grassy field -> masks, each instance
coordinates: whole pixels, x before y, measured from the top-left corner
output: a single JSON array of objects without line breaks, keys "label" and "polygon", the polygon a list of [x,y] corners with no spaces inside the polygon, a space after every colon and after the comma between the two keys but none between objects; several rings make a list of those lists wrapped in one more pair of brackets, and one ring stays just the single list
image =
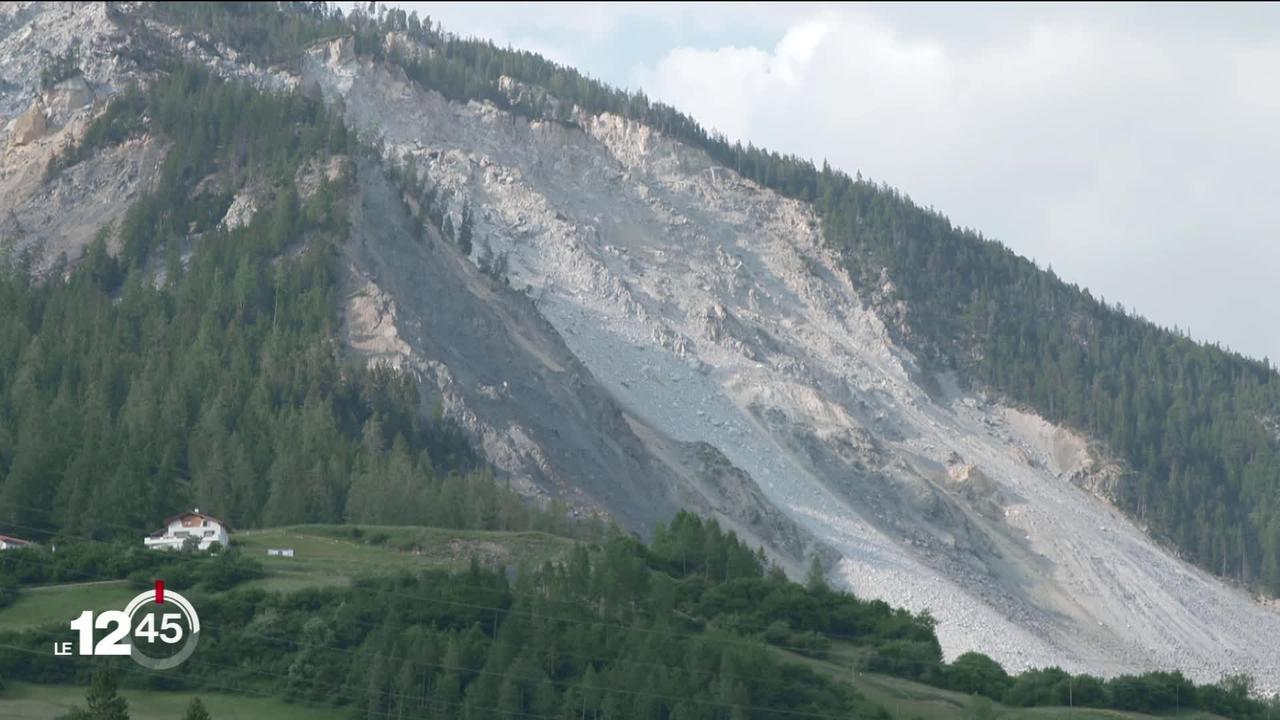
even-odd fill
[{"label": "grassy field", "polygon": [[[776,651],[790,660],[808,665],[817,671],[850,684],[872,701],[882,706],[897,720],[954,720],[974,717],[972,696],[881,674],[850,671],[853,652],[841,642],[835,642],[827,659],[819,660],[780,650]],[[991,703],[992,717],[1007,720],[1149,720],[1156,717],[1174,717],[1187,720],[1221,720],[1218,716],[1195,711],[1159,716],[1102,709],[1055,707],[1021,708]]]},{"label": "grassy field", "polygon": [[[246,584],[270,590],[289,591],[301,588],[346,583],[351,578],[366,574],[421,569],[464,569],[475,556],[482,564],[514,567],[520,564],[539,565],[545,561],[563,558],[573,546],[573,541],[543,533],[519,532],[462,531],[419,527],[364,526],[359,528],[360,537],[353,537],[348,526],[307,525],[236,533],[232,539],[247,556],[260,560],[268,572],[268,577]],[[268,548],[293,548],[294,558],[267,557]]]},{"label": "grassy field", "polygon": [[[574,546],[571,540],[542,533],[516,532],[459,531],[435,528],[360,526],[359,537],[353,536],[349,526],[309,525],[237,532],[231,538],[246,556],[261,561],[267,574],[263,578],[244,583],[237,587],[256,587],[275,592],[289,592],[305,588],[349,583],[351,578],[364,575],[425,569],[464,569],[475,556],[483,565],[535,565],[562,558]],[[65,624],[85,610],[120,609],[140,591],[121,580],[29,588],[22,591],[13,605],[0,610],[0,631],[19,630],[50,623]],[[294,558],[267,557],[267,548],[294,548]]]},{"label": "grassy field", "polygon": [[129,587],[124,580],[46,587],[26,590],[20,593],[14,604],[0,611],[0,631],[18,631],[44,624],[55,623],[65,624],[88,608],[96,611],[122,608],[138,591]]},{"label": "grassy field", "polygon": [[[215,720],[344,720],[350,717],[350,710],[325,706],[296,705],[269,698],[199,692],[199,696]],[[9,682],[0,693],[0,718],[7,720],[52,720],[66,713],[74,706],[84,707],[85,688]],[[194,693],[144,691],[125,689],[120,694],[127,700],[132,720],[173,720],[181,717]]]}]

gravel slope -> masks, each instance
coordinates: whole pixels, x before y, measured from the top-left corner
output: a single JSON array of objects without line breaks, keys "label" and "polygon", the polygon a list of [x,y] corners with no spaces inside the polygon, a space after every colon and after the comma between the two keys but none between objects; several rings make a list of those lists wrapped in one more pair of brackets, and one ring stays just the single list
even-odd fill
[{"label": "gravel slope", "polygon": [[394,73],[358,63],[338,44],[315,51],[305,73],[333,96],[342,96],[352,124],[381,134],[390,158],[410,153],[432,179],[478,210],[474,261],[505,255],[507,282],[530,297],[567,346],[628,414],[674,439],[711,446],[760,486],[768,500],[839,553],[838,574],[858,593],[934,614],[947,655],[978,648],[1013,668],[1054,664],[1098,674],[1174,666],[1203,681],[1247,670],[1266,688],[1280,688],[1280,616],[1166,553],[1119,513],[1070,481],[1093,471],[1085,441],[1026,413],[952,391],[931,397],[919,384],[914,359],[895,344],[820,242],[819,222],[810,208],[760,188],[647,128],[613,116],[579,117],[580,127],[518,119],[483,104],[460,105],[414,88]]}]

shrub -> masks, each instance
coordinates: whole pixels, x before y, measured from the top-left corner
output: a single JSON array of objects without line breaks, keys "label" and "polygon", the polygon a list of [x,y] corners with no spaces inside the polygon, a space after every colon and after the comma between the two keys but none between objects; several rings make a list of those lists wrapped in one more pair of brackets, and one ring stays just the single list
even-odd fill
[{"label": "shrub", "polygon": [[17,581],[14,577],[7,575],[0,575],[0,608],[8,607],[16,600],[18,593],[18,588]]}]

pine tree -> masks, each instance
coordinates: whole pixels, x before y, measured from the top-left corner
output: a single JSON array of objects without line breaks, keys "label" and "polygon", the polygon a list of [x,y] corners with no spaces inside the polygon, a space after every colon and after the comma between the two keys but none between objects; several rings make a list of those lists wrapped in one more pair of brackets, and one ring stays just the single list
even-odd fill
[{"label": "pine tree", "polygon": [[129,715],[126,700],[118,695],[117,679],[114,671],[109,664],[103,664],[96,669],[93,676],[92,684],[86,694],[86,702],[88,710],[88,717],[94,720],[129,720]]},{"label": "pine tree", "polygon": [[462,667],[463,661],[461,649],[457,636],[451,636],[440,668],[441,673],[438,677],[431,699],[432,717],[444,720],[452,720],[460,716],[459,709],[462,698]]},{"label": "pine tree", "polygon": [[455,241],[454,227],[450,215],[446,210],[441,225],[441,234],[447,242],[451,242]]},{"label": "pine tree", "polygon": [[191,701],[183,717],[183,720],[211,720],[211,717],[199,697],[194,697]]},{"label": "pine tree", "polygon": [[812,556],[810,566],[806,575],[805,586],[811,592],[826,592],[829,588],[826,578],[826,573],[819,558],[816,554]]},{"label": "pine tree", "polygon": [[469,257],[472,251],[473,221],[472,213],[469,204],[464,204],[461,214],[461,218],[457,233],[457,240],[462,253]]}]

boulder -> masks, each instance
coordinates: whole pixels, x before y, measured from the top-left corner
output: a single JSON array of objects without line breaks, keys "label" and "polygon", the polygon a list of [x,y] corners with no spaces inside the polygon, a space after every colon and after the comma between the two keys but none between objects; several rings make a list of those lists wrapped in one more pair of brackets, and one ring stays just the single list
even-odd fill
[{"label": "boulder", "polygon": [[39,103],[34,103],[30,109],[18,117],[13,124],[10,137],[11,145],[16,146],[22,145],[32,142],[45,134],[47,127],[47,122],[44,110]]},{"label": "boulder", "polygon": [[82,75],[77,75],[61,81],[45,92],[44,103],[51,114],[61,116],[90,105],[93,100],[93,92]]},{"label": "boulder", "polygon": [[257,211],[257,204],[256,199],[249,191],[242,190],[234,198],[227,210],[222,221],[223,226],[229,230],[233,230],[242,226],[248,225]]},{"label": "boulder", "polygon": [[327,47],[327,63],[332,67],[337,67],[346,64],[354,59],[354,39],[351,37],[342,37],[330,41]]}]

